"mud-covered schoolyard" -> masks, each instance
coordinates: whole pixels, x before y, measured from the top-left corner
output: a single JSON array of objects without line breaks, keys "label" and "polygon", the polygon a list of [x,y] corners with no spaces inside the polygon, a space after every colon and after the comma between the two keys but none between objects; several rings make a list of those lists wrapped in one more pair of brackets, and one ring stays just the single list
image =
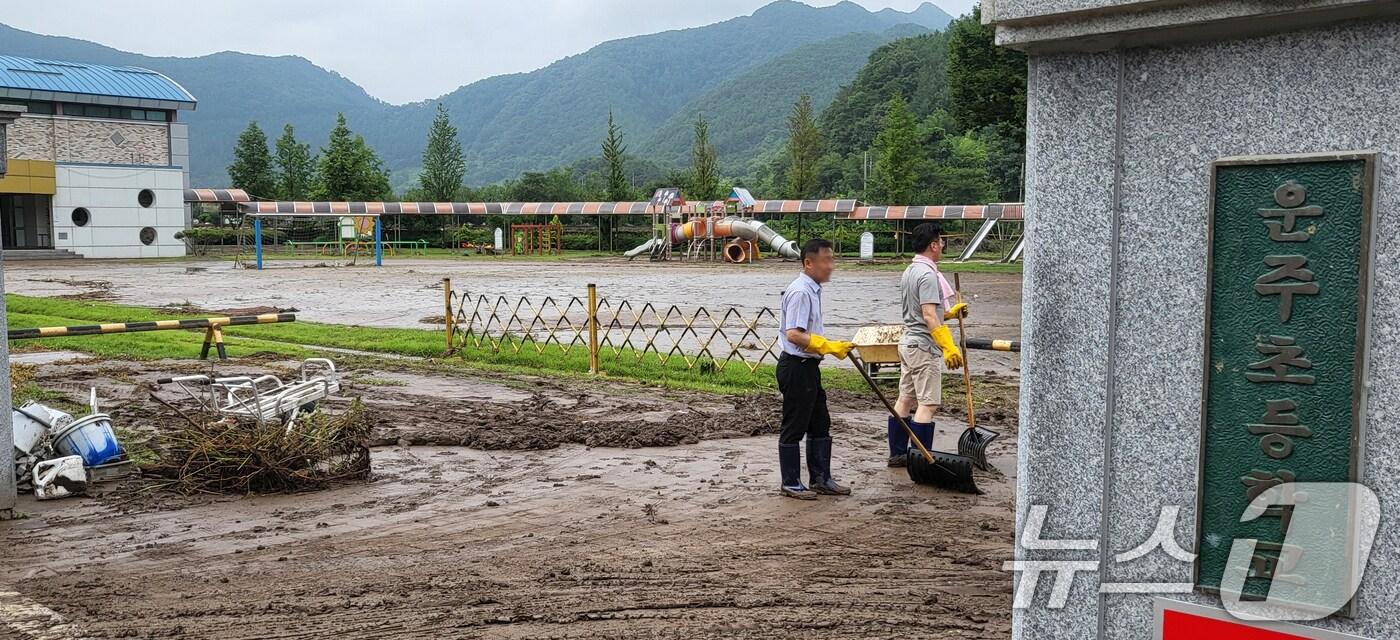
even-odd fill
[{"label": "mud-covered schoolyard", "polygon": [[[260,497],[183,496],[161,488],[157,479],[134,479],[105,486],[96,497],[20,505],[28,518],[0,526],[0,580],[27,601],[47,607],[74,626],[64,637],[211,638],[326,637],[685,637],[1007,637],[1011,578],[999,568],[1011,551],[1014,424],[992,450],[1002,474],[978,474],[985,496],[966,496],[910,484],[903,471],[884,467],[883,419],[868,398],[835,393],[838,477],[856,488],[854,496],[799,503],[776,495],[776,399],[662,391],[617,383],[563,384],[540,379],[364,370],[354,372],[344,396],[362,398],[374,425],[371,480],[318,492]],[[40,365],[36,381],[61,389],[95,385],[123,430],[149,435],[180,419],[147,397],[154,380],[190,363],[83,362]],[[231,373],[275,372],[293,363],[223,365]],[[957,422],[945,418],[940,441],[950,448]],[[179,393],[162,388],[160,396],[181,407]]]},{"label": "mud-covered schoolyard", "polygon": [[[345,390],[326,406],[335,412],[360,399],[371,424],[371,477],[320,491],[259,496],[180,495],[149,476],[101,485],[87,497],[48,502],[21,498],[22,519],[0,525],[0,637],[37,638],[916,638],[1008,638],[1012,577],[1000,567],[1012,555],[1016,378],[981,375],[976,385],[990,401],[979,422],[1004,433],[989,451],[996,470],[976,477],[986,495],[970,496],[912,484],[903,469],[887,469],[884,410],[870,395],[832,391],[836,475],[855,495],[808,502],[781,498],[775,489],[779,399],[768,390],[744,396],[661,389],[617,381],[488,373],[415,361],[343,357]],[[93,385],[132,448],[155,441],[191,407],[178,390],[153,383],[173,373],[209,371],[208,363],[67,358],[35,357],[34,383],[81,403]],[[212,365],[219,375],[292,372],[296,362],[246,358]],[[938,448],[954,450],[963,412],[951,406],[939,419]],[[122,293],[124,303],[164,304],[180,301],[150,290],[143,301]],[[194,300],[212,309],[234,302]],[[988,317],[1012,317],[988,304]]]}]

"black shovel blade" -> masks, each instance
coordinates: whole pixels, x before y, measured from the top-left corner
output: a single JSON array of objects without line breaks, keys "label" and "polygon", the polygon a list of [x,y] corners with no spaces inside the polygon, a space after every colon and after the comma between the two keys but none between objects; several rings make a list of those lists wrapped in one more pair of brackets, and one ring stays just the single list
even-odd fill
[{"label": "black shovel blade", "polygon": [[986,455],[986,451],[991,442],[1001,435],[994,431],[979,426],[964,430],[958,441],[958,454],[970,459],[975,466],[985,471],[991,470]]},{"label": "black shovel blade", "polygon": [[970,494],[982,494],[976,485],[973,475],[973,461],[967,457],[934,450],[929,450],[935,461],[931,464],[917,448],[908,450],[906,468],[909,476],[915,483],[939,487]]}]

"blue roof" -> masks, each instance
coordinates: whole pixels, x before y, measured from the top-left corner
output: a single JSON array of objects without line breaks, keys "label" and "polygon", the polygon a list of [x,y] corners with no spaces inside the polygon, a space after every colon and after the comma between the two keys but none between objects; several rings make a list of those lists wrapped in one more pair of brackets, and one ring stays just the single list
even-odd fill
[{"label": "blue roof", "polygon": [[195,97],[170,78],[157,72],[142,68],[37,59],[0,55],[0,96],[22,99],[85,102],[137,107],[177,109],[193,109],[196,103]]}]

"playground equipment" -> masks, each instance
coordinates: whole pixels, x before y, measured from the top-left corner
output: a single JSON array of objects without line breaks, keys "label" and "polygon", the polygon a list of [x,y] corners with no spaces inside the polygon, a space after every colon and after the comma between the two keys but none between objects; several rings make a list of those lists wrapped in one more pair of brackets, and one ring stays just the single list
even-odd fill
[{"label": "playground equipment", "polygon": [[512,248],[514,255],[560,255],[563,249],[562,242],[563,225],[558,223],[542,224],[523,223],[510,225],[511,233],[513,239]]},{"label": "playground equipment", "polygon": [[[244,210],[244,223],[252,226],[252,250],[255,268],[261,270],[265,268],[264,254],[268,239],[293,252],[307,250],[318,256],[333,256],[353,265],[359,255],[373,255],[376,266],[381,266],[386,243],[383,238],[384,228],[379,213],[351,212],[347,203],[316,203],[328,206],[297,206],[292,213],[264,213]],[[411,249],[426,249],[426,243],[411,241],[405,244]],[[243,238],[240,234],[240,256],[244,255],[242,246]],[[253,206],[264,203],[246,203]]]},{"label": "playground equipment", "polygon": [[629,259],[647,252],[654,256],[664,252],[669,254],[670,247],[697,239],[728,239],[723,250],[725,260],[731,262],[750,262],[758,257],[756,243],[761,242],[771,247],[783,258],[797,259],[800,254],[796,242],[787,239],[762,222],[752,219],[734,217],[697,218],[681,224],[670,224],[664,237],[656,237],[624,253]]},{"label": "playground equipment", "polygon": [[795,242],[788,240],[764,223],[751,218],[758,204],[745,188],[735,188],[725,201],[710,203],[701,207],[687,206],[678,188],[665,188],[656,190],[650,204],[654,233],[653,238],[623,254],[630,259],[645,253],[654,261],[670,259],[674,246],[685,246],[683,257],[693,259],[722,257],[725,261],[736,263],[751,262],[762,258],[758,243],[766,243],[785,259],[797,259],[800,254]]}]

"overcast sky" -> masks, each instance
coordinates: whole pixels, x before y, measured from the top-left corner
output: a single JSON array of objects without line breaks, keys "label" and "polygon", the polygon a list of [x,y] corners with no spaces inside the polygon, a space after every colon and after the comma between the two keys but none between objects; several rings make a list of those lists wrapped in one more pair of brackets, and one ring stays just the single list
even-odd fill
[{"label": "overcast sky", "polygon": [[[240,0],[145,0],[138,2],[103,0],[61,0],[30,2],[6,1],[0,22],[33,32],[74,37],[133,52],[159,56],[195,56],[226,50],[269,55],[299,55],[349,78],[383,101],[403,103],[436,97],[475,80],[499,74],[533,70],[611,39],[707,24],[751,13],[771,0]],[[890,7],[903,11],[913,10],[922,0],[854,0],[872,10]],[[970,10],[975,0],[933,0],[954,17]],[[803,0],[814,5],[832,5],[837,0]]]}]

